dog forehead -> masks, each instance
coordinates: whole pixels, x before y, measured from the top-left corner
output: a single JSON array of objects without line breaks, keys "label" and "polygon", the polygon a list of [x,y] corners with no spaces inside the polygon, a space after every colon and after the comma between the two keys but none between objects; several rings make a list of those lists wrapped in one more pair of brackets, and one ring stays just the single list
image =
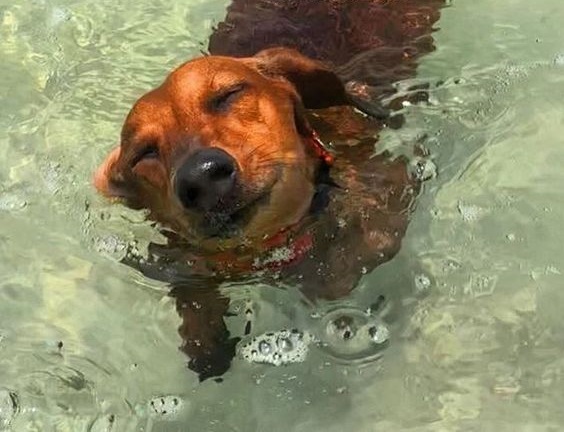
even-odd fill
[{"label": "dog forehead", "polygon": [[147,93],[138,99],[128,114],[122,129],[122,141],[125,138],[131,138],[138,130],[150,128],[165,127],[174,121],[174,114],[171,106],[169,102],[163,94],[162,89],[158,88]]},{"label": "dog forehead", "polygon": [[264,77],[260,73],[250,66],[244,60],[230,57],[214,56],[208,56],[192,60],[183,64],[171,73],[167,79],[166,84],[171,90],[176,91],[189,89],[194,91],[199,89],[204,90],[218,90],[224,87],[242,82],[255,82],[263,81]]}]

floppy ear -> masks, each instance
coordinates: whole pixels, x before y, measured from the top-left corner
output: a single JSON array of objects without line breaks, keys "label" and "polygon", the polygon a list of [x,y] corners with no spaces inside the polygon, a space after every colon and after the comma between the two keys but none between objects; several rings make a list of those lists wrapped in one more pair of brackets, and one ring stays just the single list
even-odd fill
[{"label": "floppy ear", "polygon": [[304,56],[294,49],[280,48],[265,49],[252,57],[258,70],[265,75],[275,77],[283,77],[293,85],[299,94],[305,108],[310,109],[326,108],[332,106],[348,104],[348,99],[343,84],[336,74],[321,63]]},{"label": "floppy ear", "polygon": [[262,50],[249,60],[263,75],[275,77],[282,77],[292,84],[300,96],[304,107],[308,109],[319,109],[342,105],[351,105],[371,116],[378,118],[388,118],[388,112],[381,107],[347,92],[340,78],[329,68],[320,62],[309,58],[293,49],[278,47]]},{"label": "floppy ear", "polygon": [[94,185],[98,191],[100,193],[106,197],[112,198],[124,197],[123,182],[122,176],[117,171],[117,164],[121,151],[121,147],[119,146],[111,151],[102,164],[96,171],[93,178]]}]

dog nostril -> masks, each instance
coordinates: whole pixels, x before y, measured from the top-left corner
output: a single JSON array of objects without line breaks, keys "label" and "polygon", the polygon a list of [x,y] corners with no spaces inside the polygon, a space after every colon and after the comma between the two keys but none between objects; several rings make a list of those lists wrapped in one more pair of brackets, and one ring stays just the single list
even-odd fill
[{"label": "dog nostril", "polygon": [[183,200],[182,201],[188,206],[196,203],[200,194],[200,189],[196,187],[186,187],[182,192],[183,196]]}]

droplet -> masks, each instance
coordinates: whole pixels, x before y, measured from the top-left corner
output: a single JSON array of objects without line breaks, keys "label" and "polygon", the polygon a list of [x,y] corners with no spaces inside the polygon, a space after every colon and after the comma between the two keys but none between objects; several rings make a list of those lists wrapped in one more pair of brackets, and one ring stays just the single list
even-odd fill
[{"label": "droplet", "polygon": [[428,276],[424,274],[420,274],[415,277],[415,286],[416,290],[418,293],[425,292],[429,289],[431,285],[431,281]]},{"label": "droplet", "polygon": [[278,345],[279,349],[285,352],[289,352],[293,350],[293,345],[292,341],[288,338],[281,338],[278,343]]},{"label": "droplet", "polygon": [[368,331],[371,338],[373,342],[377,344],[381,344],[385,342],[389,339],[389,329],[384,324],[380,324],[369,327]]},{"label": "droplet", "polygon": [[327,329],[330,334],[334,334],[344,340],[349,340],[353,338],[356,334],[356,329],[355,322],[354,318],[344,315],[338,317],[330,323],[329,328]]},{"label": "droplet", "polygon": [[258,348],[259,350],[262,355],[266,355],[271,353],[272,349],[272,347],[270,343],[265,340],[263,340],[259,343]]}]

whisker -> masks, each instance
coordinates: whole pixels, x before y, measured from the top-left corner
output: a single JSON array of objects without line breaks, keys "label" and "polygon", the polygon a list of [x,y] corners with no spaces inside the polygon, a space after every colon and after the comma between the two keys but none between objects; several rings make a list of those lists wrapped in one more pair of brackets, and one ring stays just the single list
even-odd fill
[{"label": "whisker", "polygon": [[262,169],[274,167],[277,168],[283,167],[292,168],[292,167],[296,168],[294,164],[293,163],[277,162],[270,162],[266,161],[268,162],[262,163],[256,167],[259,169]]},{"label": "whisker", "polygon": [[259,162],[263,160],[271,159],[274,157],[279,156],[279,152],[277,151],[273,151],[260,155],[260,157],[258,159]]},{"label": "whisker", "polygon": [[264,143],[255,147],[243,155],[243,159],[248,159],[258,151],[269,144],[268,142],[264,142]]},{"label": "whisker", "polygon": [[277,158],[266,158],[264,159],[260,158],[262,159],[258,161],[257,165],[262,165],[266,163],[270,163],[287,164],[295,164],[295,163],[300,161],[302,159],[296,158],[287,158],[283,159]]}]

